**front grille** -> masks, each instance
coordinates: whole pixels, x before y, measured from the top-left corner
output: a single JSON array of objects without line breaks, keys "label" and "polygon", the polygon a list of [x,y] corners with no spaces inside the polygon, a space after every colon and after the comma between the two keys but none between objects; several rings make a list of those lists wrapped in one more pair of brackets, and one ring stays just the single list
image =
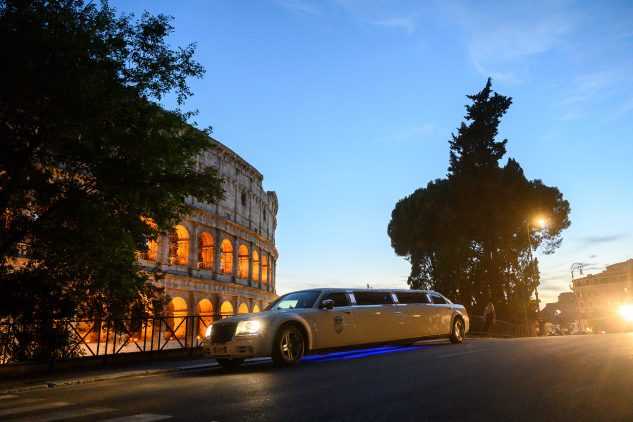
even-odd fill
[{"label": "front grille", "polygon": [[213,343],[224,343],[230,341],[233,337],[236,329],[237,323],[222,323],[218,324],[214,324],[212,332],[211,341]]}]

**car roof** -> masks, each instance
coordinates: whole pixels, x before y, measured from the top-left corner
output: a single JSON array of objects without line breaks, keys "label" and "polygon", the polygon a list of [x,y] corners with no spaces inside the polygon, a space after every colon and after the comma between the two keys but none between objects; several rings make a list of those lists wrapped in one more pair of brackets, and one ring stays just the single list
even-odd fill
[{"label": "car roof", "polygon": [[352,291],[357,292],[391,292],[398,293],[411,292],[434,293],[438,293],[432,290],[412,289],[400,289],[378,288],[375,289],[371,288],[329,288],[315,288],[289,292],[287,293],[310,292],[348,292]]}]

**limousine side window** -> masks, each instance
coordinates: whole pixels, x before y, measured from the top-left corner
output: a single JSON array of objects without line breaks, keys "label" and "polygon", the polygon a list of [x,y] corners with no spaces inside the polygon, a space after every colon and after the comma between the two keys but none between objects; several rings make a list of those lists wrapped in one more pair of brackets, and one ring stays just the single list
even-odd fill
[{"label": "limousine side window", "polygon": [[433,304],[447,304],[446,300],[442,297],[438,295],[434,294],[431,294],[431,299]]},{"label": "limousine side window", "polygon": [[398,292],[397,294],[398,302],[402,304],[429,304],[430,302],[429,298],[428,298],[427,294],[420,292]]},{"label": "limousine side window", "polygon": [[340,307],[349,306],[349,302],[347,294],[343,292],[331,292],[333,293],[329,293],[325,294],[321,300],[321,302],[326,299],[330,299],[334,301],[334,307]]},{"label": "limousine side window", "polygon": [[361,291],[353,293],[356,301],[356,305],[373,305],[392,304],[393,300],[390,292],[372,292]]}]

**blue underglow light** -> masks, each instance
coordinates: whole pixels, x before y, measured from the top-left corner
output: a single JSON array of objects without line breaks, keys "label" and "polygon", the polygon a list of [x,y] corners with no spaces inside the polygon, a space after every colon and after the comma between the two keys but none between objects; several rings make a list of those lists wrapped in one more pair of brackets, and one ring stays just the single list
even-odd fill
[{"label": "blue underglow light", "polygon": [[322,362],[340,360],[348,360],[365,358],[366,357],[380,355],[394,353],[428,349],[430,346],[418,345],[411,346],[385,346],[338,352],[305,356],[302,360],[309,362]]}]

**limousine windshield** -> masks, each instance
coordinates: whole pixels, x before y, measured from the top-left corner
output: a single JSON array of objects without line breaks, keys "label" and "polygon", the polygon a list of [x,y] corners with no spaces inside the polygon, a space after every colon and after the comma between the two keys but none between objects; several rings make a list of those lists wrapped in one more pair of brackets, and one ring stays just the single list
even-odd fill
[{"label": "limousine windshield", "polygon": [[312,308],[320,294],[320,291],[303,291],[301,292],[296,292],[287,294],[279,298],[268,307],[265,309],[268,310],[299,309]]}]

